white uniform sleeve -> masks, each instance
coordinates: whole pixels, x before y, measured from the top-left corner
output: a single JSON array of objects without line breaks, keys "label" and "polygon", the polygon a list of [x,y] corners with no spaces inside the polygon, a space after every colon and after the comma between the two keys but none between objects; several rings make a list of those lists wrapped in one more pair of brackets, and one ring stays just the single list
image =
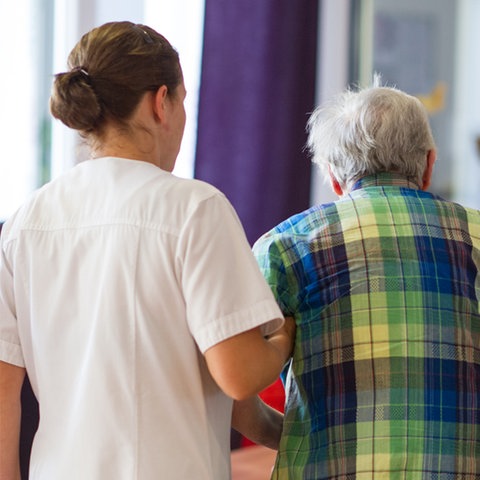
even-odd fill
[{"label": "white uniform sleeve", "polygon": [[18,333],[14,296],[13,277],[11,269],[6,258],[3,243],[1,243],[0,266],[0,360],[16,365],[20,367],[24,367],[24,361]]},{"label": "white uniform sleeve", "polygon": [[261,273],[236,213],[231,205],[223,195],[218,193],[201,202],[190,217],[182,232],[179,244],[178,258],[182,265],[182,284],[187,310],[187,318],[191,332],[202,352],[228,338],[261,325],[265,336],[282,326],[284,319],[271,291]]}]

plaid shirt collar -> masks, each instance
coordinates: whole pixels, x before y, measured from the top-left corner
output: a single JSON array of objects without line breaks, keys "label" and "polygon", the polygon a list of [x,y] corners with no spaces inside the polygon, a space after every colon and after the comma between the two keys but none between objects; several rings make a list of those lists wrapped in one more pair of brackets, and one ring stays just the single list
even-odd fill
[{"label": "plaid shirt collar", "polygon": [[357,180],[353,185],[350,192],[364,188],[375,186],[390,186],[401,187],[419,190],[420,188],[418,184],[410,178],[405,176],[401,174],[395,173],[382,172],[372,175],[368,175]]}]

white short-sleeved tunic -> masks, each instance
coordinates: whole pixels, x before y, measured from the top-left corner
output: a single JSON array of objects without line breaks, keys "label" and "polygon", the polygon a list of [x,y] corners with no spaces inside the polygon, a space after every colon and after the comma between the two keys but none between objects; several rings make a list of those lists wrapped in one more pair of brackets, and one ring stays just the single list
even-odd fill
[{"label": "white short-sleeved tunic", "polygon": [[209,375],[202,353],[220,341],[261,324],[267,334],[282,325],[281,314],[259,270],[236,215],[228,201],[218,190],[200,181],[181,179],[146,162],[115,158],[100,158],[82,163],[38,191],[3,227],[0,271],[0,360],[26,367],[40,406],[40,423],[33,447],[30,468],[31,480],[221,480],[230,478],[229,443],[231,400],[222,393]]}]

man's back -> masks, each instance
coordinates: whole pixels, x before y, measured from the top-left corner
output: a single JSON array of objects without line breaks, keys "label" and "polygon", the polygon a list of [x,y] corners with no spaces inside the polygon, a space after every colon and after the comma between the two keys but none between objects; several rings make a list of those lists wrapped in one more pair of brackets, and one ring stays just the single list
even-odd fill
[{"label": "man's back", "polygon": [[476,478],[480,473],[480,396],[480,315],[479,311],[480,213],[434,197],[400,176],[381,174],[365,178],[337,202],[312,209],[284,222],[256,244],[255,251],[260,264],[285,314],[295,315],[298,328],[295,354],[287,385],[288,399],[283,437],[273,478],[338,479],[406,478],[410,480],[429,478]]}]

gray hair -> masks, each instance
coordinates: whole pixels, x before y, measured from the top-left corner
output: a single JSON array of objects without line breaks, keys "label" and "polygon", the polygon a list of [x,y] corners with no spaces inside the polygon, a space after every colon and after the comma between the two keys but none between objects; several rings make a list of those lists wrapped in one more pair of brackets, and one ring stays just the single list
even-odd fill
[{"label": "gray hair", "polygon": [[318,108],[312,114],[307,125],[308,138],[307,147],[312,155],[312,161],[319,166],[325,175],[329,169],[343,188],[349,188],[354,182],[362,177],[382,172],[397,172],[422,186],[422,178],[426,165],[426,155],[435,145],[426,110],[418,99],[392,87],[377,86],[378,78],[373,86],[355,92],[349,89]]}]

